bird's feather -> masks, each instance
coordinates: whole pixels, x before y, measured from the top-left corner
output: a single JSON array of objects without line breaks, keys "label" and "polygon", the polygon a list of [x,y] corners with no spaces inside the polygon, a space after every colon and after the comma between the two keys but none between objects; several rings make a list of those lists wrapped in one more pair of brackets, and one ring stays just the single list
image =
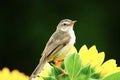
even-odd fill
[{"label": "bird's feather", "polygon": [[[31,76],[31,77],[35,77],[40,73],[46,62],[54,59],[57,55],[58,54],[54,54],[56,53],[60,50],[68,43],[69,43],[71,36],[70,38],[69,34],[62,31],[58,31],[54,33],[50,39],[49,40],[47,45],[46,43],[46,46],[42,54],[42,56],[38,65],[34,71],[33,72]],[[58,35],[61,34],[63,35]]]},{"label": "bird's feather", "polygon": [[[51,57],[51,56],[55,55],[56,52],[57,52],[67,44],[69,43],[71,37],[70,36],[68,33],[62,31],[58,31],[54,33],[50,39],[49,40],[47,45],[46,43],[46,46],[42,54],[43,54],[42,57],[47,58]],[[55,56],[52,58],[54,59]],[[63,35],[58,35],[61,34]],[[56,56],[57,56],[57,55],[56,54]]]}]

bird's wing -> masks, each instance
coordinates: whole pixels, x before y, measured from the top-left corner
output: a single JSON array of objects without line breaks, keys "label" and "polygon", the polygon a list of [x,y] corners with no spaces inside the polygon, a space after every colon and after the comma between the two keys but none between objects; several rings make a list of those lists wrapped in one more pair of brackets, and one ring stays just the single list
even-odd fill
[{"label": "bird's wing", "polygon": [[62,48],[68,43],[69,43],[71,37],[70,36],[68,33],[60,32],[56,32],[56,34],[55,32],[49,40],[48,43],[47,43],[42,55],[42,56],[38,65],[34,71],[33,72],[30,78],[30,80],[35,77],[36,77],[38,73],[40,73],[42,69],[47,61],[47,59],[51,56],[56,52],[60,50]]},{"label": "bird's wing", "polygon": [[68,43],[69,43],[71,37],[70,36],[68,33],[62,32],[61,31],[59,32],[54,33],[46,45],[46,46],[43,52],[42,57],[43,59],[49,57],[49,56],[54,54],[54,53],[58,51],[62,48]]}]

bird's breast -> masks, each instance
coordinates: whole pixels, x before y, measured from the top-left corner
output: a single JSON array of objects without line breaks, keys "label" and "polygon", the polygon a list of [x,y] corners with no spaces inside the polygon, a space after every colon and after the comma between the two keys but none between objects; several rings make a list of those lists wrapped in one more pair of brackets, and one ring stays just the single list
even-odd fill
[{"label": "bird's breast", "polygon": [[71,39],[69,43],[72,44],[74,44],[76,40],[75,34],[73,30],[70,30],[69,32]]}]

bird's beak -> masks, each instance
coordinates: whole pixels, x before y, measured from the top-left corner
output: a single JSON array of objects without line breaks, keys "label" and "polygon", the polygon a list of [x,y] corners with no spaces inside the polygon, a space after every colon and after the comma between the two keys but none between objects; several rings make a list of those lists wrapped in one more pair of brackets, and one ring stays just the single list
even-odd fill
[{"label": "bird's beak", "polygon": [[75,20],[71,22],[73,23],[74,24],[78,21]]},{"label": "bird's beak", "polygon": [[75,23],[78,21],[75,20],[71,22]]},{"label": "bird's beak", "polygon": [[73,26],[77,21],[75,20],[73,21],[69,24],[69,26]]}]

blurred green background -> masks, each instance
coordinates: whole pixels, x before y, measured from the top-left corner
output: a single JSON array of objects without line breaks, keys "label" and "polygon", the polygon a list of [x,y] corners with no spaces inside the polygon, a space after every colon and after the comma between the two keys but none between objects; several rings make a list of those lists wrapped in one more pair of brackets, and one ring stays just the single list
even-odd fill
[{"label": "blurred green background", "polygon": [[75,25],[74,29],[77,37],[76,43],[75,45],[78,50],[81,46],[85,44],[89,47],[90,47],[95,44],[99,52],[103,51],[107,54],[105,60],[110,59],[112,58],[117,60],[117,63],[120,67],[120,27],[120,5],[119,0],[67,0],[4,0],[0,2],[0,68],[1,70],[4,66],[8,67],[12,70],[13,69],[18,69],[23,72],[29,75],[30,75],[38,63],[45,45],[52,33],[55,31],[56,27],[60,20],[67,18],[78,21]]}]

